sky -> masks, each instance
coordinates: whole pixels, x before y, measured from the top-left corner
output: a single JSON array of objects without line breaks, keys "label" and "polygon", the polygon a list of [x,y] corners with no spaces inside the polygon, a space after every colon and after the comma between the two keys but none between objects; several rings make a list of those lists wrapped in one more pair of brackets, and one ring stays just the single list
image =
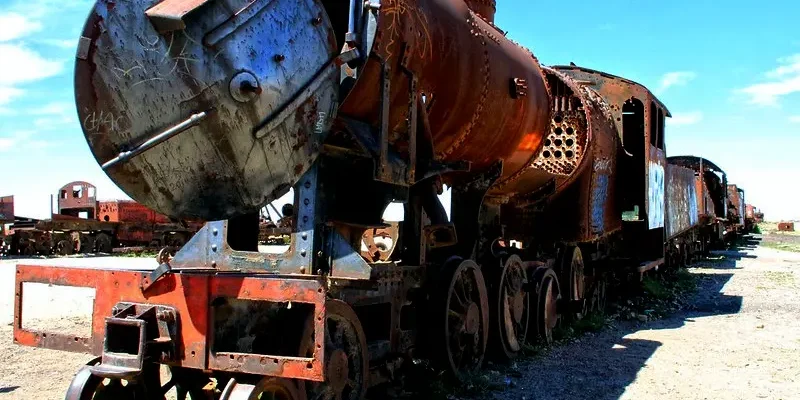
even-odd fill
[{"label": "sky", "polygon": [[[800,1],[780,0],[761,2],[737,0],[676,0],[657,2],[622,0],[557,2],[532,0],[498,0],[496,23],[513,40],[529,48],[544,65],[572,63],[629,78],[650,88],[673,113],[667,122],[666,139],[667,155],[702,155],[726,170],[729,180],[746,190],[746,201],[764,210],[767,220],[800,219],[800,179],[795,178],[800,169],[800,30],[796,19],[800,12]],[[15,195],[16,215],[41,218],[49,216],[50,195],[69,182],[82,179],[96,184],[100,199],[122,199],[128,197],[108,179],[92,157],[78,123],[73,94],[74,57],[81,28],[93,2],[82,0],[0,0],[0,195]]]}]

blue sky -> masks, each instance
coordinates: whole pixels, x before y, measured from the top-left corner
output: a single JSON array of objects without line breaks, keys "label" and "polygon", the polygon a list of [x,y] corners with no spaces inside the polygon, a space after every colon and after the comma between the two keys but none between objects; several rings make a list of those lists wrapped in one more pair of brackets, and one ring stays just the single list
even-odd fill
[{"label": "blue sky", "polygon": [[[729,179],[745,188],[748,202],[763,208],[768,219],[800,219],[800,184],[794,175],[800,170],[800,33],[796,19],[800,12],[800,1],[746,1],[676,0],[660,2],[625,0],[554,2],[523,0],[498,0],[497,26],[509,32],[509,37],[531,49],[544,65],[574,63],[636,80],[652,89],[674,114],[667,127],[667,151],[669,155],[692,154],[706,156],[728,172]],[[41,218],[49,214],[49,195],[71,180],[86,180],[97,184],[100,199],[126,198],[124,194],[108,179],[93,160],[79,127],[73,100],[72,78],[75,49],[81,28],[92,2],[81,0],[0,0],[0,195],[15,194],[17,214]]]}]

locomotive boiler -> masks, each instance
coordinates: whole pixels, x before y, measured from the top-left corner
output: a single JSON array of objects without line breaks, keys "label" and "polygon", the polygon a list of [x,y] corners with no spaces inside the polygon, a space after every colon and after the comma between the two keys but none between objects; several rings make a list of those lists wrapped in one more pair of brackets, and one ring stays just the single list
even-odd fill
[{"label": "locomotive boiler", "polygon": [[[576,319],[604,307],[606,273],[613,268],[630,268],[640,273],[664,263],[666,230],[664,120],[670,112],[647,88],[630,80],[578,66],[542,67],[530,51],[512,42],[494,23],[494,0],[173,0],[130,2],[98,0],[79,39],[75,80],[76,102],[86,141],[102,169],[133,199],[172,218],[192,217],[210,221],[176,254],[140,271],[100,270],[19,265],[17,304],[24,282],[97,287],[90,338],[23,330],[21,314],[14,315],[17,343],[91,353],[99,356],[76,375],[66,398],[154,397],[175,389],[179,398],[255,399],[267,393],[286,399],[363,398],[369,388],[390,380],[412,359],[424,357],[456,379],[481,367],[485,359],[509,360],[530,340],[550,341],[560,318]],[[274,252],[259,245],[259,209],[293,189],[294,196],[289,249]],[[404,215],[390,246],[379,254],[361,250],[364,243],[391,226],[382,219],[388,204],[401,202]],[[445,183],[453,190],[450,215],[437,198]],[[163,381],[158,374],[160,365],[169,365],[172,379]]]}]

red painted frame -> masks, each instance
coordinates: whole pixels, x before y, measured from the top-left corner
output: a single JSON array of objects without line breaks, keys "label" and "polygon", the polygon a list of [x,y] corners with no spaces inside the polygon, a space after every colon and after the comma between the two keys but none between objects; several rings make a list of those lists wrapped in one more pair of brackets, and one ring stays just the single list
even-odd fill
[{"label": "red painted frame", "polygon": [[[146,272],[24,265],[18,265],[16,271],[13,335],[15,343],[22,345],[102,355],[105,332],[105,318],[111,315],[112,308],[119,302],[128,302],[170,306],[178,310],[177,351],[175,365],[198,369],[248,373],[271,376],[319,381],[324,381],[324,335],[326,290],[322,282],[315,280],[292,279],[238,274],[180,273],[166,275],[143,293],[140,286]],[[315,331],[315,350],[312,358],[274,356],[257,354],[212,352],[209,341],[212,317],[211,300],[221,297],[258,301],[306,303],[314,305]],[[23,286],[25,282],[65,286],[94,288],[96,292],[92,314],[91,337],[79,337],[58,333],[27,330],[22,327]]]}]

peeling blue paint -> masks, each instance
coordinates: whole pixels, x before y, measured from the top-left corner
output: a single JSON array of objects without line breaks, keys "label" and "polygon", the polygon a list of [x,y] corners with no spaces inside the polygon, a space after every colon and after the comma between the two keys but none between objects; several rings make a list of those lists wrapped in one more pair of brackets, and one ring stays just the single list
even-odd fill
[{"label": "peeling blue paint", "polygon": [[592,231],[596,234],[602,234],[605,230],[605,220],[604,216],[605,206],[608,194],[608,185],[609,179],[608,175],[603,174],[595,176],[593,187],[591,210]]}]

